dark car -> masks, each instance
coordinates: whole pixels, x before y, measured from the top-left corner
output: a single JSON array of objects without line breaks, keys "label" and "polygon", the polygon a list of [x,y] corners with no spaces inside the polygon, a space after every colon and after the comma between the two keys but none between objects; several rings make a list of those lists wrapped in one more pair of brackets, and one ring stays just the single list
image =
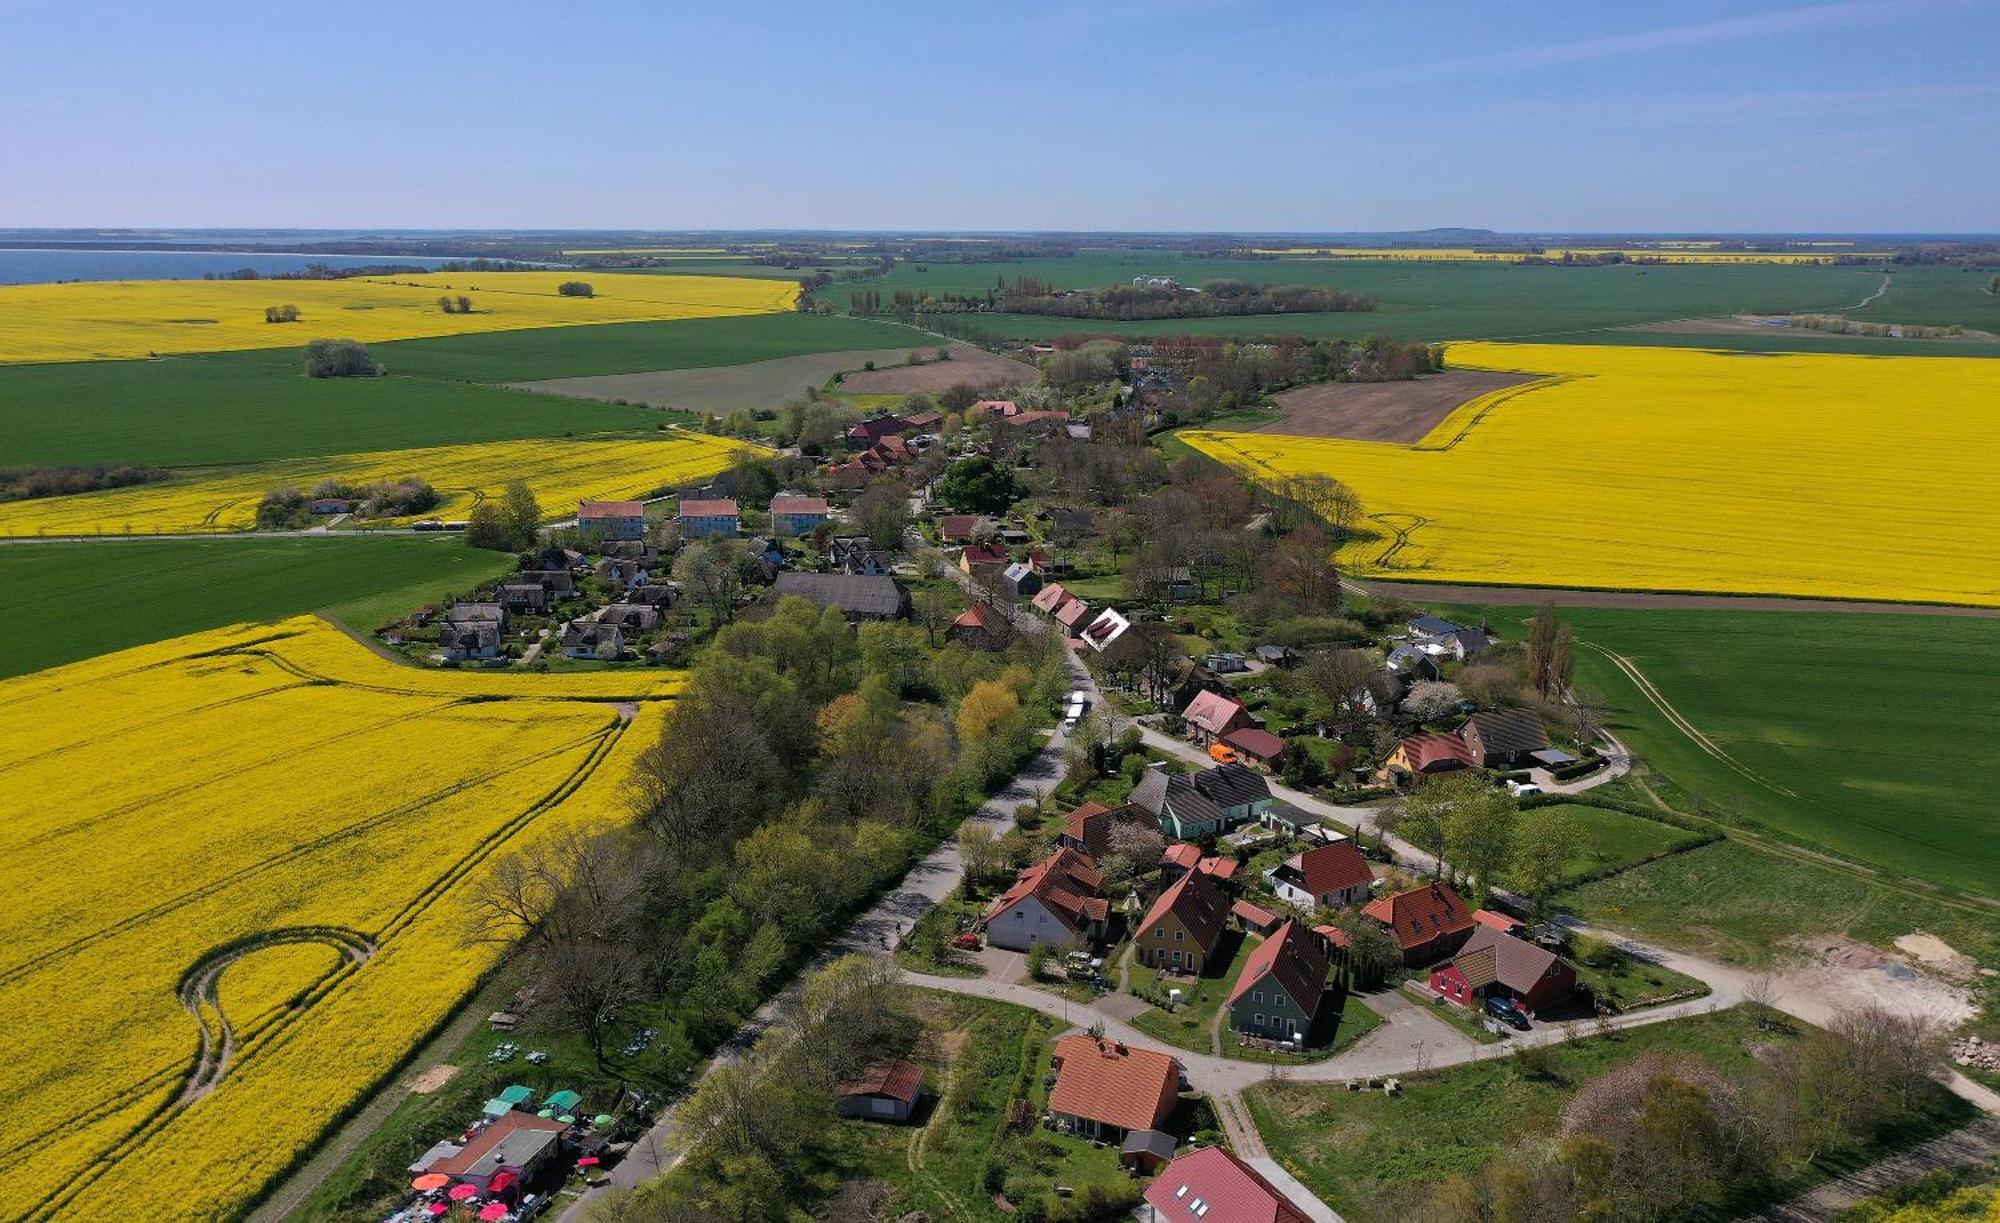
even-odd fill
[{"label": "dark car", "polygon": [[1485,1000],[1485,1009],[1488,1014],[1501,1020],[1517,1030],[1526,1031],[1530,1029],[1530,1024],[1526,1015],[1513,1000],[1500,996],[1491,996]]}]

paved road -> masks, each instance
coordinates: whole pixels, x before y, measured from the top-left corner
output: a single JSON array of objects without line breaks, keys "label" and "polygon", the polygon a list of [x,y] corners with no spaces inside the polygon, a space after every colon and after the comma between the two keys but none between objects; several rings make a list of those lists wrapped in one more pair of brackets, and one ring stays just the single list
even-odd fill
[{"label": "paved road", "polygon": [[[703,1071],[703,1078],[721,1065],[739,1060],[752,1050],[758,1038],[796,1006],[805,978],[841,956],[853,953],[884,954],[923,914],[941,902],[963,881],[964,867],[955,833],[915,865],[903,879],[817,956],[787,988],[765,1003],[733,1034]],[[981,807],[973,819],[999,833],[1011,827],[1016,807],[1037,801],[1054,790],[1062,778],[1067,739],[1059,729],[1021,772]],[[609,1176],[612,1188],[630,1189],[678,1165],[689,1144],[680,1127],[680,1105],[670,1106]],[[595,1190],[578,1199],[560,1217],[567,1223],[574,1223],[602,1193]],[[1073,658],[1071,668],[1082,671]]]}]

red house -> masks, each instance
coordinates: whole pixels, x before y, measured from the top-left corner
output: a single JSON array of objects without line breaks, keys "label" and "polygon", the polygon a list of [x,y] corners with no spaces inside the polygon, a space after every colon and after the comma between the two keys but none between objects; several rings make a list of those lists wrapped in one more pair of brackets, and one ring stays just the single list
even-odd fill
[{"label": "red house", "polygon": [[1240,702],[1211,691],[1200,691],[1182,713],[1191,740],[1204,745],[1214,743],[1233,731],[1252,726],[1250,715]]},{"label": "red house", "polygon": [[1205,1147],[1167,1163],[1144,1193],[1148,1223],[1309,1223],[1310,1217],[1253,1168],[1221,1147]]},{"label": "red house", "polygon": [[1511,998],[1530,1015],[1566,998],[1576,990],[1575,969],[1548,950],[1480,924],[1452,960],[1432,970],[1430,985],[1434,993],[1463,1007],[1475,1007],[1483,997],[1498,995]]},{"label": "red house", "polygon": [[1464,944],[1476,925],[1466,904],[1451,888],[1439,881],[1403,892],[1379,898],[1363,906],[1363,914],[1379,923],[1397,942],[1406,965],[1426,964],[1451,954]]}]

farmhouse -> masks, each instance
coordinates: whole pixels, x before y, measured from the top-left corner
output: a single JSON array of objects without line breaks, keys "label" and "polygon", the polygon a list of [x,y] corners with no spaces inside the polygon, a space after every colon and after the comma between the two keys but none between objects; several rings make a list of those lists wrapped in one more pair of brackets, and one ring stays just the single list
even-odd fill
[{"label": "farmhouse", "polygon": [[572,659],[616,659],[624,652],[626,643],[623,631],[615,625],[605,625],[579,620],[565,624],[561,637],[561,648],[565,656]]},{"label": "farmhouse", "polygon": [[1053,615],[1056,621],[1068,632],[1074,634],[1080,631],[1080,626],[1090,623],[1091,609],[1083,600],[1073,597],[1060,604]]},{"label": "farmhouse", "polygon": [[1474,712],[1460,729],[1459,734],[1476,762],[1487,767],[1513,767],[1529,762],[1533,753],[1552,747],[1546,729],[1535,715],[1524,709]]},{"label": "farmhouse", "polygon": [[502,604],[495,602],[458,602],[447,608],[444,619],[449,624],[465,624],[486,623],[491,624],[501,631],[506,629],[510,617]]},{"label": "farmhouse", "polygon": [[1197,871],[1188,871],[1157,898],[1133,933],[1133,942],[1139,962],[1160,969],[1199,976],[1224,934],[1228,907],[1225,897],[1210,877]]},{"label": "farmhouse", "polygon": [[1310,1223],[1310,1217],[1253,1168],[1221,1147],[1206,1147],[1191,1152],[1167,1164],[1145,1191],[1144,1198],[1148,1208],[1145,1223]]},{"label": "farmhouse", "polygon": [[850,427],[845,434],[848,445],[856,449],[866,449],[887,438],[897,436],[913,430],[910,420],[898,415],[885,415],[864,420]]},{"label": "farmhouse", "polygon": [[839,536],[827,541],[827,559],[833,570],[860,576],[882,576],[890,573],[894,562],[894,553],[875,548],[867,536]]},{"label": "farmhouse", "polygon": [[1177,1060],[1165,1054],[1074,1033],[1056,1041],[1053,1062],[1057,1078],[1048,1100],[1048,1110],[1063,1129],[1101,1140],[1121,1140],[1128,1132],[1158,1130],[1176,1108],[1182,1070]]},{"label": "farmhouse", "polygon": [[1089,855],[1066,847],[1022,871],[1013,885],[994,902],[984,918],[988,941],[995,946],[1022,952],[1037,944],[1082,945],[1102,937],[1109,914],[1107,901],[1097,894],[1103,879]]},{"label": "farmhouse", "polygon": [[1269,785],[1261,775],[1241,764],[1224,764],[1193,774],[1170,774],[1157,765],[1149,769],[1129,797],[1128,803],[1156,817],[1163,834],[1175,840],[1192,840],[1217,834],[1237,825],[1261,818],[1273,801]]},{"label": "farmhouse", "polygon": [[1114,808],[1091,800],[1074,809],[1066,818],[1064,831],[1059,836],[1059,844],[1083,851],[1094,859],[1101,859],[1110,853],[1113,829],[1122,823],[1151,825],[1153,821],[1143,813],[1126,806]]},{"label": "farmhouse", "polygon": [[991,520],[982,515],[972,514],[954,514],[940,518],[938,524],[940,538],[947,544],[969,544],[982,527],[991,526]]},{"label": "farmhouse", "polygon": [[957,642],[979,650],[990,651],[1003,649],[1009,639],[1009,632],[1003,615],[984,603],[973,603],[953,621],[946,631],[947,640]]},{"label": "farmhouse", "polygon": [[1415,645],[1405,643],[1396,645],[1385,658],[1385,669],[1397,678],[1408,682],[1433,681],[1441,678],[1442,672],[1435,658]]},{"label": "farmhouse", "polygon": [[644,561],[617,557],[605,557],[597,564],[596,571],[599,578],[612,585],[629,588],[650,584],[653,576],[650,569]]},{"label": "farmhouse", "polygon": [[1231,731],[1254,726],[1251,716],[1240,702],[1212,691],[1202,691],[1185,709],[1182,715],[1189,739],[1200,745],[1214,744]]},{"label": "farmhouse", "polygon": [[547,591],[540,583],[508,583],[498,586],[496,593],[501,603],[513,612],[531,612],[538,613],[545,610],[548,604]]},{"label": "farmhouse", "polygon": [[660,618],[657,608],[646,604],[618,603],[603,607],[595,617],[600,625],[615,626],[627,634],[651,631],[658,626]]},{"label": "farmhouse", "polygon": [[891,577],[809,573],[786,571],[777,576],[774,589],[778,596],[792,595],[804,598],[823,608],[838,607],[849,621],[896,619],[904,614],[907,597],[901,586]]},{"label": "farmhouse", "polygon": [[440,627],[439,643],[442,656],[449,661],[489,660],[499,657],[501,650],[501,633],[498,625],[491,622],[447,622]]},{"label": "farmhouse", "polygon": [[1483,998],[1497,995],[1512,999],[1530,1016],[1570,996],[1576,988],[1575,969],[1547,949],[1480,924],[1450,961],[1432,970],[1429,987],[1437,995],[1462,1006],[1473,1007]]},{"label": "farmhouse", "polygon": [[1310,1035],[1324,995],[1330,966],[1317,941],[1295,921],[1286,920],[1249,954],[1227,1001],[1232,1029],[1240,1034],[1282,1040]]},{"label": "farmhouse", "polygon": [[684,539],[712,538],[735,538],[740,532],[740,517],[737,502],[733,499],[683,499],[676,519]]},{"label": "farmhouse", "polygon": [[839,1084],[837,1090],[836,1113],[843,1117],[902,1123],[910,1120],[921,1097],[923,1077],[922,1068],[904,1059],[869,1067],[854,1079]]},{"label": "farmhouse", "polygon": [[778,535],[795,536],[807,534],[830,519],[830,511],[826,498],[789,494],[773,497],[769,508],[773,532]]},{"label": "farmhouse", "polygon": [[1436,733],[1427,733],[1404,738],[1390,754],[1384,765],[1385,771],[1406,777],[1428,776],[1473,767],[1478,763],[1473,751],[1459,736]]},{"label": "farmhouse", "polygon": [[1058,608],[1071,597],[1065,587],[1060,582],[1052,582],[1044,585],[1033,595],[1032,604],[1038,610],[1046,614],[1053,615]]},{"label": "farmhouse", "polygon": [[1475,925],[1462,899],[1444,883],[1432,883],[1371,901],[1362,910],[1364,915],[1376,921],[1394,938],[1402,952],[1404,963],[1413,966],[1432,962],[1455,951],[1465,942]]},{"label": "farmhouse", "polygon": [[525,570],[516,575],[515,581],[522,583],[532,582],[541,586],[549,596],[567,596],[575,593],[574,575],[567,566],[560,568]]},{"label": "farmhouse", "polygon": [[1373,881],[1372,869],[1351,840],[1343,838],[1330,844],[1322,845],[1294,855],[1265,874],[1273,892],[1282,900],[1309,910],[1359,904],[1370,898]]},{"label": "farmhouse", "polygon": [[581,501],[576,521],[580,531],[599,535],[606,539],[641,539],[645,533],[644,503],[637,501]]}]

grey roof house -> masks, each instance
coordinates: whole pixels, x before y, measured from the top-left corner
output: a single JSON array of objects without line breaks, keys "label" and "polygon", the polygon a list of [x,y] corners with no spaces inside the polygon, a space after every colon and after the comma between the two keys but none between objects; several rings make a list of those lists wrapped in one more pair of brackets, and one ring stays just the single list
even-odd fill
[{"label": "grey roof house", "polygon": [[867,576],[837,573],[829,574],[784,571],[777,575],[774,590],[779,597],[790,595],[804,598],[823,608],[836,607],[851,621],[901,618],[907,608],[907,594],[893,578],[886,576]]},{"label": "grey roof house", "polygon": [[1156,817],[1162,832],[1171,839],[1195,840],[1222,832],[1236,825],[1259,819],[1274,799],[1264,776],[1243,765],[1230,763],[1191,774],[1169,774],[1161,767],[1150,768],[1129,797],[1128,803]]}]

